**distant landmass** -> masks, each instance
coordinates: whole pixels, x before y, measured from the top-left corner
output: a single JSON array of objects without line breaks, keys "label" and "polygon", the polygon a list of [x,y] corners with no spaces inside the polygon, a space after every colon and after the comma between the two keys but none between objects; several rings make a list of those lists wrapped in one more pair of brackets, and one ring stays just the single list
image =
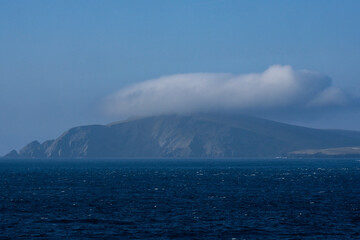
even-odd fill
[{"label": "distant landmass", "polygon": [[76,127],[67,131],[54,140],[49,140],[42,143],[34,140],[19,151],[12,150],[5,158],[137,158],[225,158],[248,157],[316,157],[329,156],[360,156],[360,138],[360,131],[329,130],[314,129],[286,124],[244,115],[210,114],[195,114],[191,115],[166,115],[134,119],[105,125],[93,125]]},{"label": "distant landmass", "polygon": [[336,148],[316,149],[310,149],[294,151],[289,153],[288,156],[293,157],[303,157],[301,158],[315,157],[360,157],[360,146],[356,147],[342,147]]}]

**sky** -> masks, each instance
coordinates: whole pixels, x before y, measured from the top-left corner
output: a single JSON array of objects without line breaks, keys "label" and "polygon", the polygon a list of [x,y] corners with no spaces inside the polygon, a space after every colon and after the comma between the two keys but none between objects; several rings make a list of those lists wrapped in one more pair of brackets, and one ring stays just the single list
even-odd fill
[{"label": "sky", "polygon": [[309,0],[297,1],[230,1],[213,0],[155,1],[97,1],[93,0],[81,1],[0,0],[0,155],[21,147],[33,140],[54,139],[70,127],[92,124],[104,124],[132,116],[168,113],[187,113],[197,111],[238,111],[276,120],[310,127],[360,130],[360,84],[360,29],[357,25],[360,21],[360,1]]}]

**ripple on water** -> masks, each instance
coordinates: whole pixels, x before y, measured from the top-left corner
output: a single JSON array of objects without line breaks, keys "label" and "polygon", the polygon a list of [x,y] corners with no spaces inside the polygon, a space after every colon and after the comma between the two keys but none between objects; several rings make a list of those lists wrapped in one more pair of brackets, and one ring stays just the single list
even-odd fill
[{"label": "ripple on water", "polygon": [[360,187],[359,161],[328,164],[304,162],[292,165],[286,164],[269,167],[269,163],[264,164],[260,162],[249,167],[243,162],[220,164],[208,166],[197,163],[192,167],[187,162],[185,168],[180,164],[152,167],[140,167],[115,164],[89,164],[79,165],[65,164],[60,166],[46,165],[31,167],[25,165],[0,166],[0,212],[1,220],[0,231],[2,237],[18,239],[37,238],[41,239],[56,238],[88,239],[93,238],[105,238],[132,239],[136,238],[155,239],[179,238],[184,239],[280,239],[311,239],[315,238],[340,239],[355,239],[360,237]]}]

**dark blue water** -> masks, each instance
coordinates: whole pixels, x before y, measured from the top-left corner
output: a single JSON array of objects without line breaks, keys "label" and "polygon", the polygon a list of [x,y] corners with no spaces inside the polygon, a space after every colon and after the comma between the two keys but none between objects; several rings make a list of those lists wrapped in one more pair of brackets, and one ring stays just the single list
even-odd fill
[{"label": "dark blue water", "polygon": [[154,160],[88,161],[75,162],[69,161],[46,162],[30,160],[0,162],[0,239],[27,239],[31,238],[44,239],[360,239],[360,162],[353,160],[214,160],[158,161]]}]

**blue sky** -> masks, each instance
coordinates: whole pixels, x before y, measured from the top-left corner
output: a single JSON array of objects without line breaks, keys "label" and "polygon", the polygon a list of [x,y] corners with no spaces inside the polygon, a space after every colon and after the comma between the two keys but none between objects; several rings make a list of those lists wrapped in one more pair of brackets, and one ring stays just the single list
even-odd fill
[{"label": "blue sky", "polygon": [[[78,125],[98,123],[103,124],[116,120],[118,116],[104,114],[102,107],[103,99],[126,86],[168,75],[190,73],[230,73],[236,75],[263,72],[274,64],[289,65],[295,70],[310,69],[328,76],[332,79],[332,84],[342,89],[354,99],[360,96],[360,29],[358,25],[360,21],[360,1],[219,1],[37,1],[0,1],[0,156],[13,148],[17,149],[35,139],[42,140],[54,138],[69,128]],[[360,130],[358,123],[360,119],[359,109],[355,107],[320,114],[314,111],[300,117],[293,113],[278,115],[273,118],[293,123],[316,127],[330,127]]]}]

